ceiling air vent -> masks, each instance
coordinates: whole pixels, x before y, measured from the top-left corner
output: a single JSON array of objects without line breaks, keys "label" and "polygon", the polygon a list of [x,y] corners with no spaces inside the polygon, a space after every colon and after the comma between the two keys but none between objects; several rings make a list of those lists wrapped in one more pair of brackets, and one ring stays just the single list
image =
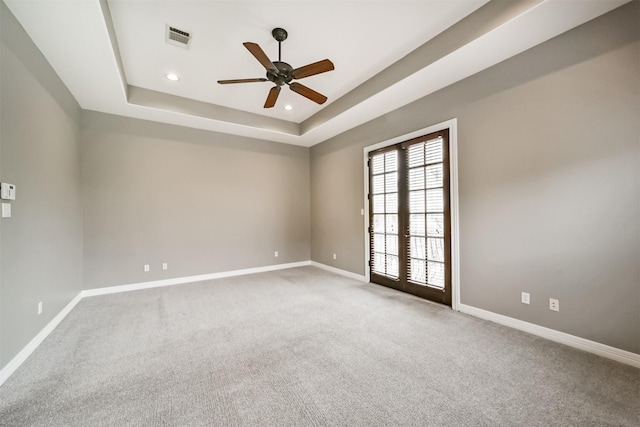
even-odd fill
[{"label": "ceiling air vent", "polygon": [[191,39],[191,33],[187,31],[183,30],[177,28],[172,26],[166,25],[166,43],[187,49],[189,47]]}]

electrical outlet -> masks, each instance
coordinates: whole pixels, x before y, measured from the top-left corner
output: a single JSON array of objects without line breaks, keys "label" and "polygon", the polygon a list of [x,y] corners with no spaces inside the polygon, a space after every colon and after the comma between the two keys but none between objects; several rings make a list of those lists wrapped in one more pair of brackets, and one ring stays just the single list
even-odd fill
[{"label": "electrical outlet", "polygon": [[147,264],[146,263],[143,267],[144,272],[149,272],[150,270],[150,266]]},{"label": "electrical outlet", "polygon": [[559,311],[559,301],[558,299],[550,298],[549,301],[549,309],[553,311]]},{"label": "electrical outlet", "polygon": [[336,260],[337,258],[337,257],[336,253],[333,253],[333,259]]},{"label": "electrical outlet", "polygon": [[279,255],[278,251],[275,251],[274,253],[274,257],[278,257]]},{"label": "electrical outlet", "polygon": [[162,269],[165,270],[169,269],[168,268],[168,263],[163,263],[162,265]]},{"label": "electrical outlet", "polygon": [[530,304],[530,294],[526,292],[522,292],[521,295],[521,303],[524,304]]},{"label": "electrical outlet", "polygon": [[43,303],[41,300],[39,303],[38,301],[37,309],[38,315],[42,314],[43,308]]}]

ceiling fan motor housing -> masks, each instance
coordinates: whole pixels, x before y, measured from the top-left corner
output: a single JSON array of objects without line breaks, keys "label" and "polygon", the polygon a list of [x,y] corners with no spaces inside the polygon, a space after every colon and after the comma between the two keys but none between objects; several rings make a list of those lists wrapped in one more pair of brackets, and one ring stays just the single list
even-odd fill
[{"label": "ceiling fan motor housing", "polygon": [[294,68],[287,63],[279,61],[274,61],[273,63],[279,71],[275,72],[271,70],[267,70],[267,78],[271,81],[280,86],[285,84],[289,84],[293,79],[292,72]]}]

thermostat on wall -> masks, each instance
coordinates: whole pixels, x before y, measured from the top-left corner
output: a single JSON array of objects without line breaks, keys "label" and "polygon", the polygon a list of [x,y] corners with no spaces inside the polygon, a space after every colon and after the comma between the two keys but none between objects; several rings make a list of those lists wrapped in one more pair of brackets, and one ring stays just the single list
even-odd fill
[{"label": "thermostat on wall", "polygon": [[15,197],[16,189],[15,185],[7,183],[1,183],[0,186],[0,197],[1,199],[10,200],[15,200]]}]

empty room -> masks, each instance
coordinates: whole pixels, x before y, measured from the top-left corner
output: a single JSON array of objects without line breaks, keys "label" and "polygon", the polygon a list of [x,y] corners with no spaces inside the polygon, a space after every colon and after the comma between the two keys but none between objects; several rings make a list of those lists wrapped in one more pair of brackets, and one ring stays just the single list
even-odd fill
[{"label": "empty room", "polygon": [[636,0],[304,0],[0,0],[0,426],[640,426],[640,1]]}]

